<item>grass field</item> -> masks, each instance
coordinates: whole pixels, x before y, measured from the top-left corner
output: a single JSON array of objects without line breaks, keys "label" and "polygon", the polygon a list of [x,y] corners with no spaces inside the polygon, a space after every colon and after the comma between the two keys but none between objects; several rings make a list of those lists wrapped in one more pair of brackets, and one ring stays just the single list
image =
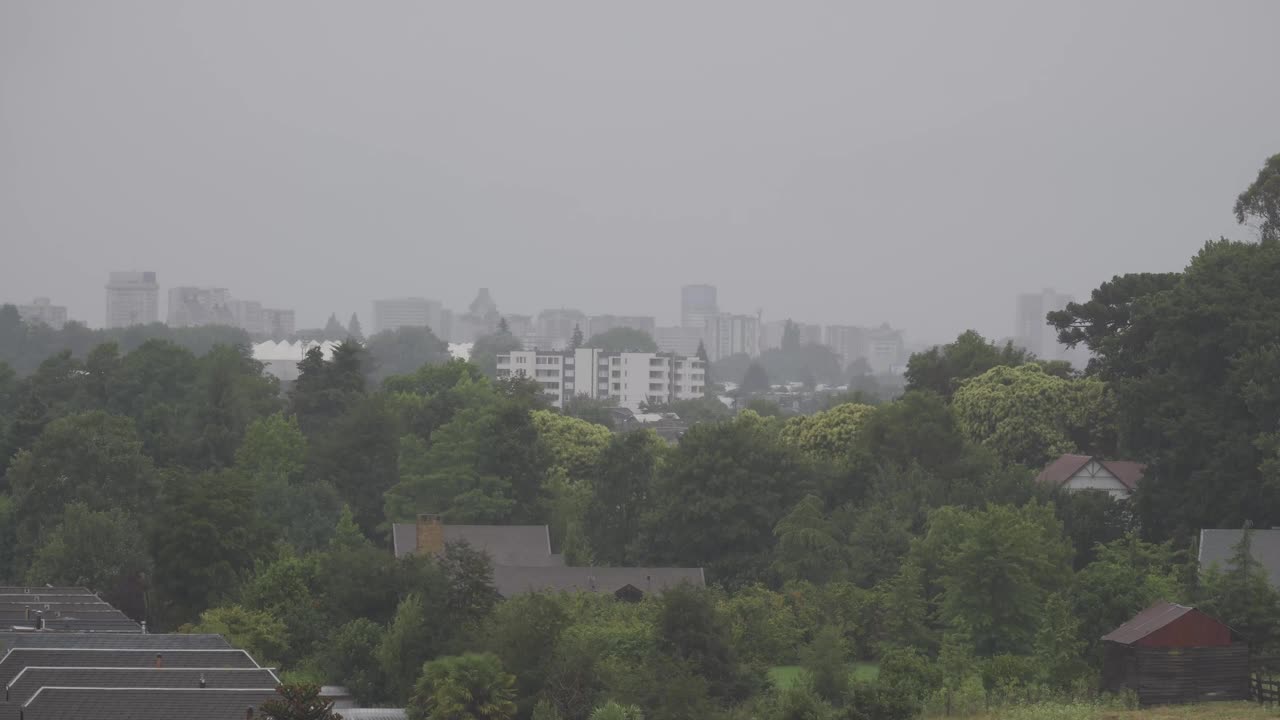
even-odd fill
[{"label": "grass field", "polygon": [[[769,669],[769,677],[775,686],[781,688],[789,687],[795,683],[803,669],[799,666],[776,666]],[[854,678],[860,680],[874,680],[878,676],[879,670],[878,665],[874,663],[854,663],[851,668]]]}]

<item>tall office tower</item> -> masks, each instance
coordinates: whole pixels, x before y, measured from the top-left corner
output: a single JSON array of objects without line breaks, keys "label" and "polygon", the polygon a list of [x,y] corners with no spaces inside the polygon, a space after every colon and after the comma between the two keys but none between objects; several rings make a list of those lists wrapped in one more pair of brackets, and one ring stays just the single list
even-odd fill
[{"label": "tall office tower", "polygon": [[231,298],[228,290],[223,288],[181,286],[170,289],[166,323],[171,327],[191,327],[207,325],[234,325],[235,321],[230,306]]},{"label": "tall office tower", "polygon": [[1057,343],[1057,332],[1048,325],[1046,315],[1050,312],[1060,310],[1073,300],[1073,296],[1058,293],[1051,289],[1044,289],[1040,292],[1020,294],[1017,298],[1014,343],[1044,359],[1063,359],[1066,355]]},{"label": "tall office tower", "polygon": [[158,306],[158,288],[156,272],[145,272],[127,271],[109,273],[109,281],[106,286],[106,327],[111,328],[127,327],[133,325],[154,323],[159,321]]},{"label": "tall office tower", "polygon": [[709,285],[688,285],[681,288],[681,326],[703,329],[707,320],[719,313],[716,287]]}]

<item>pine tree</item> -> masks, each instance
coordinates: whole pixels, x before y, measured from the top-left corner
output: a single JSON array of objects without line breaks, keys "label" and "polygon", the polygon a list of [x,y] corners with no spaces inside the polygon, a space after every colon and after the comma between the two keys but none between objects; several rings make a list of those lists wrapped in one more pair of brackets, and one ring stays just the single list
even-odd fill
[{"label": "pine tree", "polygon": [[570,344],[570,349],[576,350],[581,347],[584,341],[584,337],[579,325],[575,324],[575,325]]},{"label": "pine tree", "polygon": [[505,318],[500,318],[498,325],[497,333],[504,335],[511,335],[509,325]]},{"label": "pine tree", "polygon": [[363,334],[361,324],[356,314],[352,312],[352,314],[347,327],[347,334],[348,338],[363,342],[365,338]]},{"label": "pine tree", "polygon": [[344,339],[347,331],[336,318],[336,313],[331,313],[330,317],[327,322],[324,329],[325,339],[329,340],[338,341]]}]

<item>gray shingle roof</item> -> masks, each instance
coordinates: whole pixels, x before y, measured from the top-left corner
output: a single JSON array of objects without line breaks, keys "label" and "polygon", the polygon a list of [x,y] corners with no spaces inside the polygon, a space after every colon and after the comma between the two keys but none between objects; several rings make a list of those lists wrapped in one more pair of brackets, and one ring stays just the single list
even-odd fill
[{"label": "gray shingle roof", "polygon": [[55,667],[26,667],[5,687],[5,699],[11,703],[24,703],[43,687],[184,688],[199,688],[201,678],[205,680],[206,688],[274,689],[280,684],[279,679],[270,669],[188,668],[130,668],[108,667],[81,668]]},{"label": "gray shingle roof", "polygon": [[[1240,542],[1244,531],[1235,529],[1202,529],[1200,537],[1198,561],[1202,571],[1216,563],[1223,570],[1228,570],[1234,546]],[[1269,581],[1273,587],[1280,588],[1280,530],[1251,530],[1251,555],[1267,573]]]},{"label": "gray shingle roof", "polygon": [[261,716],[257,710],[265,701],[275,696],[274,690],[254,689],[197,689],[65,688],[47,687],[37,692],[23,707],[23,720],[65,720],[76,718],[103,720],[242,720],[248,707],[255,708],[255,717]]},{"label": "gray shingle roof", "polygon": [[97,648],[173,650],[180,649],[199,650],[232,649],[224,636],[213,634],[154,634],[126,633],[36,632],[0,632],[0,658],[5,651],[12,648],[73,648],[93,649]]},{"label": "gray shingle roof", "polygon": [[586,591],[614,593],[628,584],[646,594],[660,592],[683,582],[688,582],[696,586],[706,585],[702,568],[584,567],[520,567],[498,566],[494,570],[494,583],[499,593],[507,597],[524,592],[551,591]]},{"label": "gray shingle roof", "polygon": [[189,668],[196,667],[258,668],[257,664],[244,650],[168,650],[160,651],[153,649],[89,649],[15,648],[7,651],[0,661],[0,685],[7,686],[25,667],[154,667],[159,653],[163,667]]},{"label": "gray shingle roof", "polygon": [[0,595],[21,594],[52,594],[75,595],[93,595],[94,593],[86,588],[75,586],[0,586]]},{"label": "gray shingle roof", "polygon": [[404,709],[382,708],[347,708],[336,711],[342,716],[344,720],[405,720],[406,714]]},{"label": "gray shingle roof", "polygon": [[[555,564],[558,556],[552,556],[549,529],[546,525],[502,526],[497,525],[443,525],[445,542],[465,542],[475,549],[483,550],[491,556],[495,565],[551,566]],[[393,543],[396,556],[401,557],[412,554],[416,548],[416,525],[412,523],[393,523]]]}]

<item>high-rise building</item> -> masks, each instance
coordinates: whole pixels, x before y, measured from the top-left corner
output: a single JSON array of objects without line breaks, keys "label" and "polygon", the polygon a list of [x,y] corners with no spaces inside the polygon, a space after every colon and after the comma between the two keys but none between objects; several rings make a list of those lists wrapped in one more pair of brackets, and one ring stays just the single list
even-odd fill
[{"label": "high-rise building", "polygon": [[53,305],[50,299],[45,297],[37,297],[30,304],[18,305],[17,309],[20,319],[27,324],[41,323],[56,329],[62,328],[67,320],[67,308],[63,306]]},{"label": "high-rise building", "polygon": [[158,289],[156,272],[129,272],[111,272],[106,287],[106,327],[111,328],[127,327],[133,325],[154,323],[159,321]]},{"label": "high-rise building", "polygon": [[565,347],[572,337],[575,328],[583,329],[587,324],[585,314],[578,310],[561,308],[544,310],[537,316],[536,333],[539,338],[544,338],[546,343],[559,347]]},{"label": "high-rise building", "polygon": [[167,316],[166,323],[171,327],[190,327],[208,325],[234,325],[235,321],[230,308],[231,297],[227,288],[181,286],[169,289]]},{"label": "high-rise building", "polygon": [[1017,296],[1014,343],[1043,359],[1061,359],[1063,354],[1059,350],[1056,330],[1050,327],[1046,318],[1047,313],[1063,309],[1069,303],[1075,301],[1071,295],[1057,293],[1052,289],[1044,289],[1038,293],[1025,293]]},{"label": "high-rise building", "polygon": [[703,335],[706,327],[662,326],[655,328],[653,336],[656,344],[661,352],[672,353],[677,355],[690,356],[696,355],[699,345],[703,344]]},{"label": "high-rise building", "polygon": [[879,327],[867,330],[867,350],[866,359],[873,372],[877,374],[898,374],[905,368],[901,367],[905,359],[905,344],[902,330],[895,330],[887,324],[883,324]]},{"label": "high-rise building", "polygon": [[824,344],[841,357],[842,363],[846,366],[859,358],[867,358],[869,353],[868,340],[868,332],[865,328],[854,326],[828,325],[824,331]]},{"label": "high-rise building", "polygon": [[745,354],[752,357],[758,356],[760,352],[760,320],[756,316],[719,313],[706,319],[704,324],[703,341],[709,359],[714,362],[736,354]]},{"label": "high-rise building", "polygon": [[713,285],[685,285],[681,291],[681,326],[703,329],[708,318],[718,314],[717,291]]},{"label": "high-rise building", "polygon": [[439,336],[441,331],[441,317],[442,307],[440,302],[417,297],[376,300],[373,303],[373,333],[395,330],[404,327],[422,327],[429,328]]},{"label": "high-rise building", "polygon": [[283,340],[295,334],[296,330],[295,311],[283,309],[262,308],[262,318],[263,334],[275,339]]},{"label": "high-rise building", "polygon": [[228,300],[227,307],[231,316],[233,324],[252,335],[263,335],[265,331],[262,305],[259,301],[233,299]]},{"label": "high-rise building", "polygon": [[800,345],[815,344],[823,344],[823,329],[821,325],[795,322],[788,320],[778,320],[764,323],[761,330],[761,350],[782,348],[787,323],[791,322],[796,328],[797,338]]},{"label": "high-rise building", "polygon": [[576,350],[555,351],[527,350],[500,354],[497,358],[497,373],[499,377],[528,377],[542,385],[543,392],[554,406],[563,407],[565,401],[576,396],[604,399],[614,398],[621,407],[638,410],[641,404],[665,404],[676,400],[695,399],[705,395],[705,364],[697,358],[661,353],[614,353],[592,348],[580,348]]}]

